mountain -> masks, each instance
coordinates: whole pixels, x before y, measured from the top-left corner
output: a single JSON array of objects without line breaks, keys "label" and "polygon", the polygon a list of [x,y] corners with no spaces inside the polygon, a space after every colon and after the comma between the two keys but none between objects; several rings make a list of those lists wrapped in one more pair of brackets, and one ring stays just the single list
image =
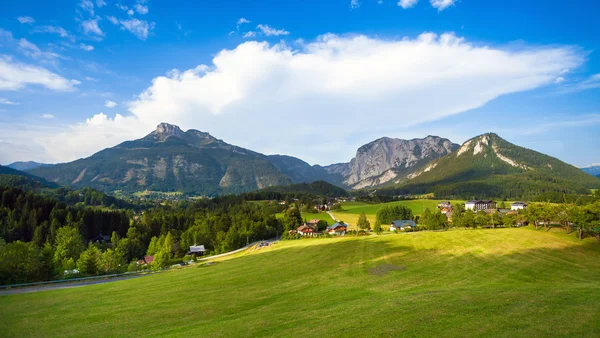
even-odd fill
[{"label": "mountain", "polygon": [[434,192],[438,198],[453,196],[465,198],[485,197],[532,198],[536,195],[558,193],[588,194],[590,188],[600,188],[600,180],[583,172],[577,168],[552,157],[509,143],[494,133],[488,133],[468,140],[457,151],[433,161],[422,169],[411,174],[409,180],[393,187],[378,192],[385,194],[424,193]]},{"label": "mountain", "polygon": [[344,185],[357,189],[375,186],[388,183],[398,183],[407,179],[410,174],[422,168],[431,161],[453,152],[460,146],[451,142],[447,139],[434,136],[427,136],[427,138],[406,140],[384,137],[364,145],[358,149],[355,157],[348,163],[340,163],[331,165],[324,168],[332,175],[342,175]]},{"label": "mountain", "polygon": [[40,167],[52,166],[52,164],[38,163],[39,162],[30,161],[26,162],[15,162],[8,165],[6,166],[16,170],[23,171],[34,169]]},{"label": "mountain", "polygon": [[595,176],[599,176],[600,174],[600,166],[592,166],[585,168],[581,168],[581,170],[591,175]]},{"label": "mountain", "polygon": [[272,155],[267,156],[268,160],[278,169],[284,174],[291,178],[294,183],[308,183],[318,181],[326,181],[333,184],[342,185],[343,177],[342,175],[335,173],[331,173],[323,167],[318,165],[314,165],[312,166],[305,162],[297,158],[284,155]]},{"label": "mountain", "polygon": [[17,187],[23,189],[32,189],[47,188],[54,189],[59,187],[55,182],[49,182],[43,178],[35,176],[31,174],[21,171],[5,166],[0,165],[0,185],[13,187]]},{"label": "mountain", "polygon": [[284,186],[275,186],[266,188],[259,191],[260,192],[294,193],[299,194],[303,194],[323,196],[339,197],[348,196],[348,192],[342,188],[336,186],[324,181],[315,181],[317,182],[295,184]]},{"label": "mountain", "polygon": [[210,195],[251,191],[271,186],[280,186],[299,182],[323,179],[325,175],[330,176],[324,169],[314,168],[302,161],[295,158],[284,156],[268,156],[229,144],[212,136],[208,133],[195,130],[182,131],[179,127],[165,123],[160,123],[156,130],[141,139],[124,142],[114,147],[103,150],[87,158],[48,167],[40,167],[30,170],[30,172],[62,185],[77,187],[87,186],[104,191],[122,190],[128,193],[143,190],[170,191],[181,191],[187,193]]}]

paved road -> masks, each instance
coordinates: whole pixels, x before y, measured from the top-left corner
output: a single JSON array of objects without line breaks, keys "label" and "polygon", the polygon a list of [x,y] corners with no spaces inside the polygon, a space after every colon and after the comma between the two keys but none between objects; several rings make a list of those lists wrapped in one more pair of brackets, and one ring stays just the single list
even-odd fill
[{"label": "paved road", "polygon": [[146,276],[149,274],[138,274],[134,275],[94,280],[74,282],[70,283],[66,282],[64,283],[43,285],[10,289],[0,290],[0,296],[5,295],[28,293],[60,289],[64,289],[87,286],[88,285],[102,284],[112,282],[136,278]]},{"label": "paved road", "polygon": [[327,212],[332,219],[337,222],[339,221],[333,216],[334,215],[330,213],[332,212],[327,211],[329,212]]}]

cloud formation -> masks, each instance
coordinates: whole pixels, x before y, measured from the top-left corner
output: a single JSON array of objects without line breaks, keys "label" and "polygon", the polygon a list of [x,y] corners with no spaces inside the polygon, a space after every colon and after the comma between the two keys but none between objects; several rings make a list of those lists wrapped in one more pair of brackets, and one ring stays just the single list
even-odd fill
[{"label": "cloud formation", "polygon": [[84,21],[81,24],[82,30],[83,28],[83,33],[87,35],[95,35],[99,37],[104,37],[104,33],[100,28],[97,21],[102,20],[98,17],[95,17],[95,18]]},{"label": "cloud formation", "polygon": [[416,5],[418,1],[419,0],[401,0],[398,2],[398,6],[402,7],[404,9],[410,8]]},{"label": "cloud formation", "polygon": [[46,26],[35,27],[33,31],[35,33],[45,33],[56,34],[62,37],[66,37],[68,36],[68,32],[63,28],[59,26],[44,25]]},{"label": "cloud formation", "polygon": [[83,43],[82,42],[79,46],[82,50],[89,51],[95,50],[94,49],[94,47],[90,45],[87,45]]},{"label": "cloud formation", "polygon": [[43,113],[42,118],[47,119],[54,119],[55,117],[54,115],[50,114],[44,114]]},{"label": "cloud formation", "polygon": [[34,23],[35,20],[32,17],[28,16],[22,16],[17,18],[17,20],[22,24],[30,24]]},{"label": "cloud formation", "polygon": [[[309,160],[346,158],[348,154],[339,155],[345,138],[364,134],[367,120],[370,133],[380,133],[395,126],[405,127],[439,119],[480,107],[500,96],[551,85],[563,69],[575,69],[584,62],[584,57],[575,48],[538,46],[516,50],[471,44],[451,33],[443,34],[424,33],[416,38],[387,40],[363,36],[340,36],[328,34],[295,50],[283,43],[272,45],[266,42],[249,41],[218,53],[210,64],[183,71],[174,70],[167,76],[156,77],[150,86],[128,105],[129,114],[112,117],[100,113],[60,133],[37,140],[57,162],[79,158],[126,140],[141,137],[164,121],[209,132],[231,143],[268,153],[287,153]],[[329,135],[337,135],[331,140],[323,134],[323,126],[327,126]],[[320,121],[315,125],[304,121]]]},{"label": "cloud formation", "polygon": [[439,11],[442,11],[447,8],[453,5],[457,1],[455,0],[430,0],[431,5]]},{"label": "cloud formation", "polygon": [[69,80],[44,68],[36,66],[15,62],[9,57],[0,57],[0,90],[9,90],[13,91],[18,90],[30,85],[39,85],[55,91],[73,91],[80,82],[76,80]]},{"label": "cloud formation", "polygon": [[127,20],[120,19],[118,20],[114,17],[109,17],[106,18],[112,23],[116,25],[120,25],[122,30],[126,30],[133,34],[141,40],[146,40],[151,32],[155,26],[155,22],[149,23],[144,20],[140,20],[136,18],[127,19]]},{"label": "cloud formation", "polygon": [[113,101],[107,100],[105,103],[105,107],[112,108],[116,107],[118,105],[117,103]]},{"label": "cloud formation", "polygon": [[4,98],[0,98],[0,104],[9,105],[17,105],[20,104],[6,99]]},{"label": "cloud formation", "polygon": [[277,29],[273,28],[268,25],[259,24],[256,28],[262,32],[265,36],[283,36],[288,35],[291,33],[283,29]]}]

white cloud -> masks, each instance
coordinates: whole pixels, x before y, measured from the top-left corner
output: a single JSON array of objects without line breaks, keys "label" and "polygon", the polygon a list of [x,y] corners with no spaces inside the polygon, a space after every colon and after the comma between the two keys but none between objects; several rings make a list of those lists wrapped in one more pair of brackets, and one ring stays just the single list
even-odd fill
[{"label": "white cloud", "polygon": [[81,25],[84,34],[89,35],[96,35],[100,37],[104,37],[104,32],[101,30],[98,24],[98,21],[101,20],[99,17],[95,17],[97,18],[90,19],[82,22]]},{"label": "white cloud", "polygon": [[[382,39],[359,36],[342,37],[328,34],[310,43],[302,43],[297,51],[283,43],[271,45],[266,42],[247,41],[232,49],[218,52],[210,64],[183,71],[172,71],[169,76],[160,76],[128,106],[128,116],[117,115],[113,118],[101,113],[60,133],[53,133],[37,140],[56,161],[73,160],[129,139],[139,138],[153,130],[158,123],[165,121],[180,125],[183,129],[194,128],[206,131],[233,144],[268,153],[284,153],[322,164],[347,159],[356,148],[348,147],[348,140],[364,134],[366,127],[370,133],[382,133],[393,125],[406,128],[477,108],[503,95],[551,85],[563,68],[576,69],[586,60],[578,48],[537,46],[517,49],[471,44],[451,34],[424,33],[417,38]],[[323,138],[323,126],[327,126],[330,136]],[[316,124],[296,123],[299,121],[320,121]]]},{"label": "white cloud", "polygon": [[96,0],[96,6],[100,8],[108,4],[103,0]]},{"label": "white cloud", "polygon": [[0,98],[0,104],[9,105],[17,105],[20,104],[6,99],[4,98]]},{"label": "white cloud", "polygon": [[407,9],[412,7],[416,5],[418,2],[418,0],[401,0],[398,2],[398,6],[402,7],[403,9]]},{"label": "white cloud", "polygon": [[288,35],[291,33],[283,29],[275,29],[271,27],[268,25],[258,24],[257,29],[261,31],[264,35],[269,36],[273,36]]},{"label": "white cloud", "polygon": [[94,50],[94,47],[90,45],[87,45],[83,43],[82,43],[79,45],[81,49],[86,51],[90,51]]},{"label": "white cloud", "polygon": [[94,5],[92,1],[90,0],[81,0],[78,6],[91,15],[94,16]]},{"label": "white cloud", "polygon": [[64,28],[57,26],[45,25],[47,26],[42,26],[34,28],[33,32],[38,33],[46,33],[57,34],[62,37],[67,37],[68,33]]},{"label": "white cloud", "polygon": [[17,20],[22,24],[30,24],[34,23],[35,20],[32,17],[28,16],[22,16],[17,18]]},{"label": "white cloud", "polygon": [[105,107],[112,108],[116,107],[118,105],[117,103],[113,101],[107,100],[105,103]]},{"label": "white cloud", "polygon": [[117,23],[118,25],[118,20],[113,16],[107,16],[106,18],[112,23],[116,25]]},{"label": "white cloud", "polygon": [[49,52],[45,52],[41,50],[37,46],[26,39],[25,38],[21,38],[18,43],[19,48],[25,55],[35,59],[41,58],[54,59],[60,56],[55,53]]},{"label": "white cloud", "polygon": [[40,85],[52,90],[61,91],[73,91],[80,82],[76,80],[69,80],[44,68],[26,64],[14,62],[8,57],[0,58],[0,90],[18,90],[30,85]]},{"label": "white cloud", "polygon": [[555,79],[555,83],[558,84],[559,84],[565,81],[564,77],[558,77]]},{"label": "white cloud", "polygon": [[42,118],[47,119],[51,119],[55,118],[55,116],[51,114],[44,114],[43,113]]},{"label": "white cloud", "polygon": [[438,9],[438,11],[442,11],[451,6],[455,4],[456,0],[430,0],[430,2],[433,7]]},{"label": "white cloud", "polygon": [[256,32],[252,31],[249,31],[245,33],[241,36],[244,38],[251,38],[256,36]]},{"label": "white cloud", "polygon": [[[579,92],[594,89],[600,88],[600,73],[592,75],[585,79],[574,83],[566,84],[562,86],[559,93],[565,94],[568,93]],[[557,82],[561,77],[556,79],[556,83],[560,83],[564,81]]]},{"label": "white cloud", "polygon": [[237,21],[236,30],[239,30],[241,25],[244,24],[251,23],[251,21],[243,17],[241,18]]},{"label": "white cloud", "polygon": [[359,0],[351,0],[350,4],[350,8],[353,9],[355,9],[360,7],[360,4]]},{"label": "white cloud", "polygon": [[148,36],[155,26],[155,23],[149,23],[146,21],[133,18],[126,20],[119,19],[117,23],[110,18],[108,20],[115,24],[120,24],[122,30],[127,30],[133,34],[141,40],[146,40]]},{"label": "white cloud", "polygon": [[143,15],[144,15],[148,13],[148,7],[142,4],[138,3],[134,5],[135,10],[138,14]]},{"label": "white cloud", "polygon": [[88,81],[97,81],[95,78],[87,76],[86,78],[85,76],[85,80]]}]

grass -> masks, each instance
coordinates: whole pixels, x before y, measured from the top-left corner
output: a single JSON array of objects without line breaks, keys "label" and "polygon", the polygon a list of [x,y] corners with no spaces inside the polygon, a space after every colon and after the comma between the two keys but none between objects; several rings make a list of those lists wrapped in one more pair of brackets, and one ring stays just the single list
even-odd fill
[{"label": "grass", "polygon": [[7,296],[0,296],[0,329],[3,337],[52,336],[208,336],[212,337],[259,336],[434,336],[453,337],[476,336],[500,337],[573,336],[600,336],[600,245],[592,239],[581,241],[561,233],[520,228],[509,229],[426,232],[392,235],[287,241],[237,257],[223,260],[211,266],[191,267],[141,278],[85,287]]},{"label": "grass", "polygon": [[[440,200],[435,200],[423,199],[421,200],[412,200],[398,201],[386,203],[376,203],[354,202],[350,202],[342,203],[343,212],[332,212],[335,218],[351,225],[350,228],[354,229],[357,223],[360,213],[364,212],[372,227],[375,223],[377,210],[386,205],[402,205],[411,209],[414,215],[421,215],[425,209],[435,210]],[[464,201],[460,201],[452,200],[451,204],[464,203]]]}]

